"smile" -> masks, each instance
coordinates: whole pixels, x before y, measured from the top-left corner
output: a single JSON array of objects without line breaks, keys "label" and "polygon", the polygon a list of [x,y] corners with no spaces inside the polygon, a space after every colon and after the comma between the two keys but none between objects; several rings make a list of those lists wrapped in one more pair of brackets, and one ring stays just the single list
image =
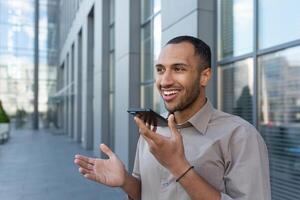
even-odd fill
[{"label": "smile", "polygon": [[173,90],[171,91],[163,91],[163,95],[168,96],[173,95],[178,93],[178,90]]},{"label": "smile", "polygon": [[165,101],[170,101],[176,98],[176,97],[179,92],[179,90],[162,90],[162,96]]}]

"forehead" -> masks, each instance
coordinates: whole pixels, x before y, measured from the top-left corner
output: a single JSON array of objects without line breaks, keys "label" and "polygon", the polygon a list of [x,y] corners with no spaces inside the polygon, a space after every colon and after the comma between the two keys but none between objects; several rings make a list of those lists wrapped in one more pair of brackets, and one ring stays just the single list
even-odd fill
[{"label": "forehead", "polygon": [[173,44],[169,44],[164,47],[159,55],[157,63],[161,63],[173,61],[174,62],[181,62],[185,61],[186,62],[190,62],[191,60],[196,58],[194,46],[191,44],[187,42],[181,42],[183,43]]}]

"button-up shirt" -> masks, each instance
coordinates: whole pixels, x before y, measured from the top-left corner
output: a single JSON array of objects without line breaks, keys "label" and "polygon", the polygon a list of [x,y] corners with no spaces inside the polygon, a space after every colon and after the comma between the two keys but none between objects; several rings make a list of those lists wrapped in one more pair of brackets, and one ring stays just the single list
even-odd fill
[{"label": "button-up shirt", "polygon": [[[210,184],[221,192],[222,200],[271,200],[269,177],[269,166],[267,150],[266,146],[261,136],[251,124],[237,116],[232,115],[216,110],[212,106],[208,99],[206,104],[193,116],[185,123],[191,126],[184,126],[178,130],[182,136],[185,153],[185,155],[190,164],[194,166],[194,170]],[[150,152],[147,142],[140,136],[138,143],[134,167],[132,175],[141,180],[141,196],[142,200],[188,200],[190,197],[182,186],[177,182],[175,177],[164,167],[160,164]],[[172,135],[168,127],[157,127],[157,133],[166,136]]]}]

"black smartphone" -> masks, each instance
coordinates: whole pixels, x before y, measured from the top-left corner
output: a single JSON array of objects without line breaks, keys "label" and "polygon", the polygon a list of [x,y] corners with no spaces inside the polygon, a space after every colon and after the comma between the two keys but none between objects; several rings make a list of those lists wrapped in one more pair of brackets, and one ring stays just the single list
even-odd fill
[{"label": "black smartphone", "polygon": [[143,120],[144,122],[152,125],[156,127],[159,126],[163,127],[168,126],[168,120],[162,116],[151,109],[149,108],[144,109],[140,108],[131,108],[126,111],[134,116],[136,116]]}]

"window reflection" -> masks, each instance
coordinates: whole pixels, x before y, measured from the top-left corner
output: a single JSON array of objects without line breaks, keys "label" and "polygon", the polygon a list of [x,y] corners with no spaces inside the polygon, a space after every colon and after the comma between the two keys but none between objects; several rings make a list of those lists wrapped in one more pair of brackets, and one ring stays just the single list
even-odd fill
[{"label": "window reflection", "polygon": [[218,41],[220,49],[219,50],[219,58],[230,56],[235,56],[240,55],[251,52],[253,49],[253,0],[219,0],[219,26]]},{"label": "window reflection", "polygon": [[161,0],[150,0],[152,1],[142,0],[142,8],[143,14],[141,28],[141,107],[148,107],[152,108],[157,111],[160,109],[159,105],[159,99],[154,91],[155,90],[153,86],[154,80],[154,64],[158,57],[161,47],[161,16],[160,12],[161,6]]},{"label": "window reflection", "polygon": [[265,0],[260,0],[259,3],[259,48],[266,48],[286,42],[289,42],[300,38],[300,11],[299,13],[300,2],[297,0],[287,0],[283,1]]},{"label": "window reflection", "polygon": [[[259,95],[260,113],[260,121],[259,125],[260,131],[264,138],[268,146],[270,161],[272,191],[274,199],[281,199],[280,196],[282,192],[282,182],[289,183],[293,180],[300,181],[300,124],[300,95],[299,91],[300,83],[300,60],[299,56],[300,52],[300,47],[297,47],[260,57],[258,61],[261,76],[260,77],[260,91]],[[295,182],[292,187],[287,187],[286,191],[289,195],[294,194],[299,197],[300,186]]]},{"label": "window reflection", "polygon": [[[34,0],[1,0],[0,3],[0,79],[0,97],[8,114],[16,118],[16,125],[19,126],[31,127],[31,123],[24,123],[31,121],[31,115],[33,111],[33,105],[34,93],[33,89],[34,69],[33,65],[34,51]],[[46,126],[49,107],[48,96],[55,91],[56,71],[56,67],[57,57],[56,53],[57,45],[56,22],[56,16],[49,17],[50,13],[53,15],[57,10],[57,0],[45,0],[40,2],[40,13],[39,56],[39,74],[40,78],[39,83],[39,108],[42,118],[41,122]],[[23,123],[18,124],[18,120]]]},{"label": "window reflection", "polygon": [[221,94],[220,95],[222,99],[221,106],[222,110],[226,112],[234,114],[239,116],[243,118],[253,124],[252,111],[253,84],[253,59],[248,59],[231,64],[220,67],[220,83],[222,86]]}]

